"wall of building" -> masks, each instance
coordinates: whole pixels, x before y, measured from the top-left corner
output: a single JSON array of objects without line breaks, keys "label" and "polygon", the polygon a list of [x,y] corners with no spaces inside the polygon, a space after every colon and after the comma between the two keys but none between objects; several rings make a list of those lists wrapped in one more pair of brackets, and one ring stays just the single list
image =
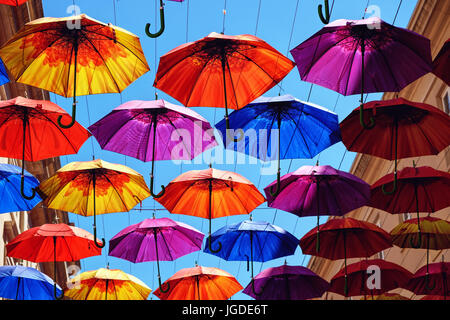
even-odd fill
[{"label": "wall of building", "polygon": [[[428,0],[419,0],[407,28],[423,35],[431,40],[432,58],[436,56],[446,40],[450,37],[450,1]],[[412,101],[426,103],[448,112],[448,99],[449,87],[440,79],[429,73],[404,88],[398,96]],[[363,154],[358,153],[349,172],[372,184],[384,175],[393,172],[394,162]],[[383,258],[389,261],[399,264],[413,273],[422,266],[426,264],[426,249],[404,249],[395,246],[371,258]],[[370,207],[364,207],[346,214],[346,216],[374,223],[389,232],[397,225],[408,219],[408,215],[398,214],[392,214]],[[398,171],[405,167],[411,167],[414,159],[416,166],[429,166],[439,170],[449,172],[450,164],[450,148],[448,147],[436,156],[429,156],[401,159],[398,163]],[[308,267],[328,281],[345,266],[343,260],[333,261],[316,257],[312,257],[309,262]],[[430,263],[440,261],[444,255],[445,261],[450,261],[450,250],[430,250]],[[450,207],[432,214],[432,216],[450,221]],[[418,299],[423,296],[416,296],[411,292],[401,289],[392,291],[413,299]],[[346,297],[332,293],[325,293],[321,299],[342,299]],[[383,100],[396,98],[394,93],[384,93]],[[347,264],[359,261],[361,259],[348,259]],[[421,217],[429,215],[426,213],[420,213]],[[416,213],[411,213],[412,218],[416,218]]]}]

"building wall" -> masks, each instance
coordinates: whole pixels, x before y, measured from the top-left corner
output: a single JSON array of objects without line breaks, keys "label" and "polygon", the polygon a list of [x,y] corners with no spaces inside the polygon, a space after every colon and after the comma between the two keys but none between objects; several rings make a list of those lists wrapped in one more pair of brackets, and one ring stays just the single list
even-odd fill
[{"label": "building wall", "polygon": [[[66,212],[58,211],[51,209],[44,208],[39,203],[34,209],[29,212],[17,212],[0,214],[0,265],[13,265],[19,263],[25,266],[31,266],[37,268],[42,272],[53,278],[54,274],[53,263],[43,263],[37,264],[24,261],[19,261],[6,256],[6,250],[5,245],[19,234],[29,228],[39,226],[46,223],[53,223],[57,215],[60,223],[70,224]],[[31,0],[18,7],[16,7],[0,4],[0,46],[2,46],[27,22],[44,16],[42,4],[41,0]],[[3,100],[11,99],[17,96],[24,96],[31,99],[50,100],[48,92],[37,88],[12,81],[0,87],[0,99]],[[61,167],[59,157],[38,161],[25,163],[25,169],[35,176],[39,181],[43,181],[52,175]],[[63,287],[67,279],[66,267],[71,263],[59,262],[57,265],[57,281],[59,285]],[[21,166],[21,160],[0,158],[0,163],[8,163]],[[79,264],[77,261],[73,264]]]},{"label": "building wall", "polygon": [[[407,28],[423,35],[431,40],[432,58],[436,56],[446,40],[450,37],[450,1],[436,0],[419,0]],[[406,87],[398,95],[411,101],[427,103],[448,112],[448,104],[444,101],[450,94],[449,87],[440,79],[430,72]],[[349,172],[372,184],[384,175],[393,172],[394,162],[363,154],[358,153]],[[426,249],[404,249],[395,246],[371,258],[383,258],[389,261],[399,264],[413,273],[422,266],[426,264]],[[370,207],[363,207],[347,214],[346,216],[374,223],[389,232],[397,225],[408,219],[408,216],[401,214],[392,214]],[[436,156],[430,156],[402,159],[398,161],[398,171],[405,167],[411,167],[414,159],[417,166],[429,166],[439,170],[449,172],[450,164],[450,148],[448,147]],[[316,257],[311,257],[308,267],[328,281],[345,266],[343,260],[333,261]],[[430,250],[430,263],[440,261],[444,257],[445,261],[450,261],[450,250]],[[450,207],[432,214],[432,216],[450,221]],[[412,292],[401,289],[391,291],[413,299],[418,299],[423,296],[415,296]],[[332,293],[325,293],[321,299],[344,299],[345,297]],[[382,96],[384,100],[396,98],[394,93],[386,93]],[[348,259],[347,265],[361,259]],[[427,213],[420,213],[421,217],[427,216]],[[416,213],[411,213],[412,218],[416,218]]]}]

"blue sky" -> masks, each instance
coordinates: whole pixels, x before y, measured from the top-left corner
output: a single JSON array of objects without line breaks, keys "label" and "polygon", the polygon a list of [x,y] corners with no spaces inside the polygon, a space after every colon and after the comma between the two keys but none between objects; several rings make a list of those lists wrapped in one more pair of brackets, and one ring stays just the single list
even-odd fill
[{"label": "blue sky", "polygon": [[[140,37],[142,46],[151,70],[133,83],[120,94],[108,94],[79,97],[77,120],[87,128],[123,102],[136,99],[151,100],[155,99],[155,90],[152,86],[160,56],[177,46],[189,41],[195,41],[214,31],[221,32],[224,26],[225,35],[251,34],[261,38],[292,60],[288,51],[308,38],[323,26],[317,14],[317,5],[324,1],[298,0],[186,0],[182,3],[165,1],[166,30],[158,39],[147,38],[144,31],[145,23],[151,22],[151,31],[155,33],[155,23],[159,24],[159,0],[43,0],[44,16],[59,17],[70,15],[67,8],[74,3],[81,8],[81,12],[103,22],[110,22],[130,31]],[[161,262],[161,277],[163,281],[182,268],[193,267],[196,260],[199,265],[221,268],[234,275],[244,288],[250,282],[250,273],[246,269],[246,262],[229,262],[208,254],[198,251],[173,261]],[[95,270],[109,263],[111,268],[120,269],[139,278],[155,291],[158,285],[155,261],[136,264],[117,258],[108,256],[108,243],[101,256],[81,260],[82,271]],[[362,19],[367,4],[377,10],[381,19],[389,23],[393,22],[399,3],[395,0],[335,0],[331,19]],[[125,164],[142,174],[148,183],[151,164],[118,154],[102,150],[93,136],[83,146],[77,155],[61,156],[62,165],[75,161],[91,160],[93,154],[98,158],[115,163]],[[279,226],[300,238],[316,225],[316,217],[300,217],[270,208],[265,203],[252,212],[254,220],[263,220]],[[98,235],[107,241],[128,225],[137,223],[154,215],[151,210],[140,211],[134,210],[129,212],[100,215],[97,219]],[[340,122],[358,105],[359,95],[345,97],[328,89],[313,84],[309,101],[337,112]],[[155,163],[156,169],[155,191],[159,190],[161,184],[166,184],[183,172],[206,168],[208,163],[176,165],[170,161],[160,161]],[[263,192],[263,188],[276,179],[276,175],[260,175],[261,163],[251,164],[226,164],[213,166],[219,169],[237,172],[250,180]],[[320,153],[320,165],[329,165],[348,172],[355,156],[354,152],[346,152],[344,145],[340,142]],[[290,94],[305,102],[308,98],[311,84],[302,81],[295,67],[283,80],[281,94]],[[285,259],[289,265],[307,265],[310,256],[304,256],[299,246],[294,255],[264,263],[254,262],[255,275],[266,268],[283,264]],[[208,220],[192,216],[171,214],[163,210],[156,210],[156,217],[166,217],[189,224],[208,235]],[[406,27],[417,1],[402,1],[395,23],[396,26]],[[224,110],[216,108],[193,108],[213,125],[223,118]],[[305,160],[281,160],[281,174],[293,171],[303,165],[315,165],[316,158]],[[245,214],[212,220],[213,231],[225,225],[239,222],[248,218]],[[68,218],[78,226],[92,233],[93,218],[70,214]],[[70,112],[71,100],[51,93],[51,100]],[[163,208],[150,197],[143,202],[143,209]],[[158,90],[158,97],[179,105],[176,100]],[[280,87],[276,86],[263,95],[270,96],[279,95]],[[369,94],[367,101],[381,99],[381,93]],[[250,299],[247,295],[239,292],[231,299]],[[159,299],[151,293],[148,299]],[[366,18],[371,16],[374,12],[367,12]],[[328,217],[321,217],[322,224]],[[225,21],[223,11],[226,4]]]}]

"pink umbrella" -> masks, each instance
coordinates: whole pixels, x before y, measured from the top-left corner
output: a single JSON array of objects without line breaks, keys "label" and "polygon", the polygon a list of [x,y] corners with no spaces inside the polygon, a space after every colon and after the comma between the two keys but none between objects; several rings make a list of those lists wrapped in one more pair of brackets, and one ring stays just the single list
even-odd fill
[{"label": "pink umbrella", "polygon": [[182,256],[201,249],[204,234],[192,227],[181,222],[176,222],[168,218],[151,219],[146,219],[141,222],[127,227],[114,236],[109,243],[109,255],[130,261],[134,263],[150,261],[157,261],[159,287],[162,292],[167,292],[169,288],[163,290],[161,285],[159,261],[172,261]]}]

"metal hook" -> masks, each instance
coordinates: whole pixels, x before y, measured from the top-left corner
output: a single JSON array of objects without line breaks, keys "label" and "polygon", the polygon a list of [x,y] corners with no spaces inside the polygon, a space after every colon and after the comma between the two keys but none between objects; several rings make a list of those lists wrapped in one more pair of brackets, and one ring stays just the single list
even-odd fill
[{"label": "metal hook", "polygon": [[214,250],[212,247],[212,239],[210,234],[208,241],[209,249],[212,253],[219,253],[217,252],[221,251],[222,247],[222,243],[219,241],[217,241],[218,245],[219,246],[217,250]]},{"label": "metal hook", "polygon": [[425,283],[425,289],[428,291],[430,291],[434,289],[436,285],[436,281],[434,279],[432,286],[429,286],[430,278],[428,273],[426,274]]},{"label": "metal hook", "polygon": [[392,190],[388,191],[385,190],[385,185],[386,187],[385,183],[384,186],[383,184],[381,188],[384,195],[390,195],[394,193],[397,189],[397,172],[395,172],[394,175],[393,186]]},{"label": "metal hook", "polygon": [[325,5],[325,18],[322,12],[323,11],[323,7],[322,4],[319,4],[318,9],[318,14],[320,19],[324,24],[328,24],[330,20],[330,16],[329,5],[328,0],[326,0],[324,1]]},{"label": "metal hook", "polygon": [[100,245],[97,241],[97,230],[95,224],[94,226],[94,241],[95,245],[99,248],[104,248],[106,244],[105,239],[103,238],[101,239],[102,243]]},{"label": "metal hook", "polygon": [[62,128],[66,129],[70,128],[75,124],[76,118],[76,102],[74,101],[72,105],[72,109],[71,122],[66,125],[61,122],[62,118],[62,115],[59,116],[57,120],[58,125]]},{"label": "metal hook", "polygon": [[36,189],[34,188],[32,188],[32,195],[30,196],[26,195],[24,191],[24,175],[22,175],[21,178],[21,193],[22,197],[28,200],[32,200],[35,197],[36,193]]},{"label": "metal hook", "polygon": [[159,198],[163,196],[165,193],[165,186],[163,185],[161,185],[162,190],[157,194],[154,193],[153,189],[154,181],[154,177],[152,173],[150,176],[150,191],[151,195],[155,198]]},{"label": "metal hook", "polygon": [[160,0],[160,16],[161,24],[160,29],[159,31],[155,33],[151,33],[150,30],[150,23],[147,23],[145,27],[145,32],[148,37],[152,38],[156,38],[158,37],[164,32],[165,28],[164,8],[164,4],[162,0]]},{"label": "metal hook", "polygon": [[167,293],[170,289],[170,283],[166,283],[166,289],[163,289],[160,276],[158,275],[159,286],[159,290],[163,293]]},{"label": "metal hook", "polygon": [[258,292],[255,290],[254,279],[253,277],[251,281],[252,285],[252,291],[254,294],[254,295],[258,296],[262,295],[263,291],[263,290],[260,292]]}]

